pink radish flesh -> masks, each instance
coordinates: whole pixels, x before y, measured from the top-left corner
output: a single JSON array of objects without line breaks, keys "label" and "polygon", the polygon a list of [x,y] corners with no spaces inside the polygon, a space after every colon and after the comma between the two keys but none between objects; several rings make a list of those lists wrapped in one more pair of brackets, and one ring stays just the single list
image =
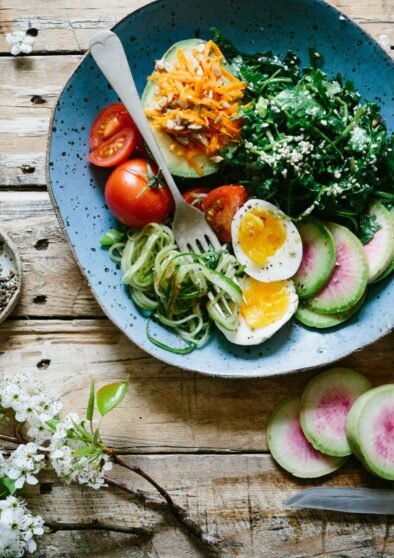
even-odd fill
[{"label": "pink radish flesh", "polygon": [[346,242],[338,242],[337,247],[336,265],[327,285],[319,292],[319,299],[323,301],[341,297],[342,292],[347,292],[347,285],[354,282],[354,273],[358,271],[358,266],[356,266],[356,270],[350,263],[353,258],[353,252],[348,246]]},{"label": "pink radish flesh", "polygon": [[303,250],[303,254],[301,264],[299,268],[298,273],[304,274],[306,275],[309,271],[314,269],[316,264],[315,265],[317,253],[316,247],[311,243],[307,241],[303,240],[302,242]]},{"label": "pink radish flesh", "polygon": [[381,409],[374,423],[373,427],[375,434],[374,446],[377,454],[380,458],[390,464],[394,464],[394,405],[387,405]]},{"label": "pink radish flesh", "polygon": [[331,435],[336,438],[341,439],[344,435],[346,420],[349,411],[355,399],[351,394],[346,393],[345,386],[338,387],[334,387],[324,392],[318,402],[315,410],[313,414],[313,419],[315,422],[317,431],[331,431]]},{"label": "pink radish flesh", "polygon": [[346,433],[346,424],[348,415],[353,404],[361,394],[370,389],[371,384],[364,376],[350,369],[342,368],[334,368],[325,371],[314,377],[306,386],[302,396],[300,416],[300,424],[307,439],[315,449],[334,456],[343,456],[350,455],[351,449],[348,443]]},{"label": "pink radish flesh", "polygon": [[322,455],[319,451],[315,450],[306,438],[302,430],[298,418],[289,423],[287,432],[285,438],[285,442],[287,445],[291,454],[295,457],[301,460],[305,460],[309,461],[314,460],[319,460]]},{"label": "pink radish flesh", "polygon": [[317,294],[306,301],[307,307],[316,312],[326,314],[331,314],[346,311],[358,302],[364,293],[368,279],[368,264],[365,252],[363,246],[358,238],[348,229],[340,225],[328,222],[328,226],[334,238],[336,249],[336,261],[334,269],[326,285]]}]

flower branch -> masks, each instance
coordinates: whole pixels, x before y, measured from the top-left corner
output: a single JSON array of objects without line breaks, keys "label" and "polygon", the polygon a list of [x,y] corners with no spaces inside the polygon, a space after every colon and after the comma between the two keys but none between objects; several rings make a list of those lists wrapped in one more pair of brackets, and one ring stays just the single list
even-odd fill
[{"label": "flower branch", "polygon": [[[43,518],[31,514],[23,501],[14,496],[27,484],[34,485],[38,483],[38,477],[41,471],[51,469],[56,473],[58,478],[65,483],[75,482],[96,489],[106,486],[115,487],[131,495],[137,500],[162,512],[172,514],[185,531],[199,541],[211,555],[218,555],[221,543],[220,538],[202,529],[198,523],[190,517],[186,509],[175,503],[168,491],[137,465],[129,463],[112,448],[107,448],[101,438],[100,427],[102,418],[120,404],[126,394],[128,386],[127,382],[116,382],[103,386],[96,393],[93,382],[91,386],[85,418],[81,419],[76,413],[70,413],[61,419],[59,415],[62,404],[45,392],[39,383],[31,383],[25,375],[0,380],[0,419],[12,430],[14,435],[0,434],[0,441],[14,444],[17,448],[3,452],[0,447],[0,523],[2,530],[0,541],[0,556],[9,557],[23,556],[27,552],[34,552],[36,548],[35,537],[43,535],[47,526],[51,531],[66,530],[91,530],[120,532],[142,537],[151,537],[153,533],[145,528],[128,528],[96,522],[92,523],[80,523],[44,522]],[[132,488],[125,483],[111,479],[108,475],[114,464],[143,477],[161,496],[155,497],[141,490]],[[101,416],[97,423],[94,417],[96,410]]]}]

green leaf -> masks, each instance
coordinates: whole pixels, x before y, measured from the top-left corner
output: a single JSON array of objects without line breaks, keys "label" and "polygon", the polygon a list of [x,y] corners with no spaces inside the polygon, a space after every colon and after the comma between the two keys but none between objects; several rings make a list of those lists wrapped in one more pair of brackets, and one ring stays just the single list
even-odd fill
[{"label": "green leaf", "polygon": [[59,422],[59,421],[55,419],[51,419],[47,421],[46,422],[46,423],[53,432],[57,431],[56,430],[57,425]]},{"label": "green leaf", "polygon": [[90,386],[90,391],[88,405],[86,411],[86,419],[91,422],[93,420],[95,401],[95,385],[94,380],[92,380]]},{"label": "green leaf", "polygon": [[13,480],[12,480],[8,477],[2,477],[4,478],[0,478],[0,496],[9,495],[11,495],[15,494],[16,490],[15,484]]},{"label": "green leaf", "polygon": [[74,455],[79,456],[85,456],[90,455],[97,452],[95,451],[97,451],[95,447],[89,446],[84,446],[84,447],[74,450]]},{"label": "green leaf", "polygon": [[116,382],[104,386],[97,391],[96,398],[97,406],[101,416],[104,416],[117,406],[121,402],[125,396],[128,388],[128,382]]},{"label": "green leaf", "polygon": [[107,230],[107,231],[100,239],[99,241],[101,246],[111,246],[114,244],[121,242],[124,237],[124,233],[123,232],[116,229],[111,228]]},{"label": "green leaf", "polygon": [[94,433],[93,442],[94,445],[96,446],[100,443],[101,439],[100,432],[99,428],[97,428]]}]

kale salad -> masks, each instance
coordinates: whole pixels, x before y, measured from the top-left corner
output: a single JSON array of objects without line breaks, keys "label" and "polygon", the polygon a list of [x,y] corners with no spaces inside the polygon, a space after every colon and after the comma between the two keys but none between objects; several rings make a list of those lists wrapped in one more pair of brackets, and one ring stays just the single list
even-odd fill
[{"label": "kale salad", "polygon": [[394,134],[388,134],[377,104],[369,101],[363,103],[352,82],[339,75],[330,78],[323,70],[324,56],[310,47],[310,66],[301,69],[299,56],[289,51],[282,60],[270,52],[253,54],[241,53],[219,31],[215,31],[214,38],[228,61],[233,74],[246,84],[246,104],[238,116],[243,121],[240,143],[232,145],[222,153],[228,166],[237,172],[240,183],[244,184],[252,195],[271,201],[293,218],[300,220],[313,212],[323,218],[341,222],[350,227],[364,243],[370,241],[380,225],[367,211],[370,200],[378,200],[391,207],[394,201]]}]

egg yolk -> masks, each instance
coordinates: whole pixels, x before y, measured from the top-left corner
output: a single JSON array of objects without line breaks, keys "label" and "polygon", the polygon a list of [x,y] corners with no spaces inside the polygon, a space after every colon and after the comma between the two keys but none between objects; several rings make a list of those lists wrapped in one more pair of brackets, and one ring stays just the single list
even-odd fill
[{"label": "egg yolk", "polygon": [[257,208],[249,211],[241,218],[238,235],[238,239],[240,246],[245,254],[254,262],[259,265],[264,265],[270,257],[272,257],[284,244],[286,240],[286,229],[283,217],[277,215],[271,211],[264,208]]},{"label": "egg yolk", "polygon": [[243,292],[243,301],[240,308],[240,313],[250,328],[257,329],[271,324],[276,322],[284,316],[289,306],[289,295],[285,281],[280,281],[269,283],[263,283],[252,279]]}]

